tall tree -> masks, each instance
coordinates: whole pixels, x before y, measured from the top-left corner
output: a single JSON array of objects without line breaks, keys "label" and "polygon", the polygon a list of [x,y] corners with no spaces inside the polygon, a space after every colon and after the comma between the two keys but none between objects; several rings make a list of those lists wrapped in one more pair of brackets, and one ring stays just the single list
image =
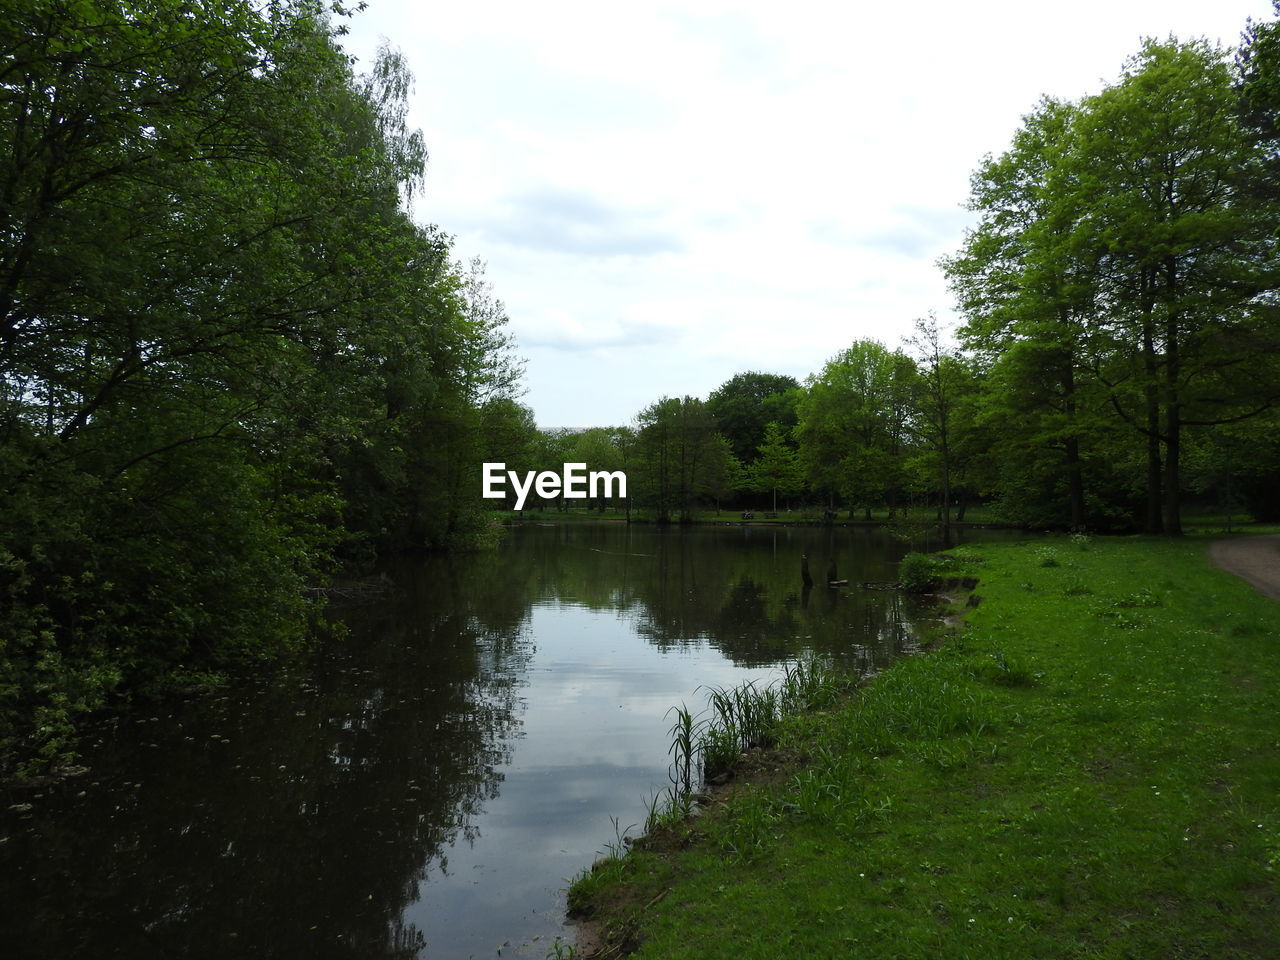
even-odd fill
[{"label": "tall tree", "polygon": [[778,422],[783,428],[792,428],[796,422],[795,405],[799,383],[789,376],[751,371],[737,374],[710,394],[706,403],[719,431],[729,443],[736,458],[745,465],[750,465],[763,441],[768,422]]},{"label": "tall tree", "polygon": [[[1046,98],[1024,120],[1008,152],[985,162],[973,176],[970,206],[982,216],[959,255],[942,263],[967,319],[959,334],[999,389],[990,391],[991,414],[1007,420],[1006,444],[1016,441],[1037,457],[1051,452],[1060,462],[1071,529],[1085,526],[1084,438],[1095,434],[1094,419],[1082,399],[1091,367],[1088,333],[1098,314],[1098,255],[1080,241],[1074,229],[1083,216],[1074,157],[1076,106]],[[1026,456],[1018,456],[1023,472],[1027,473]]]},{"label": "tall tree", "polygon": [[811,484],[834,499],[837,495],[848,498],[851,508],[862,504],[869,519],[872,506],[887,501],[892,511],[902,482],[903,468],[902,455],[914,388],[915,367],[910,358],[873,340],[860,340],[828,361],[821,372],[809,380],[798,407],[799,423],[796,429],[801,461]]},{"label": "tall tree", "polygon": [[968,377],[966,368],[944,341],[944,336],[935,316],[931,315],[916,321],[916,334],[910,343],[918,353],[919,372],[915,432],[933,454],[940,500],[939,516],[942,524],[944,546],[951,546],[951,513],[953,481],[957,468],[957,456],[960,425],[958,410],[961,395],[966,391]]},{"label": "tall tree", "polygon": [[719,495],[725,490],[726,476],[731,450],[716,430],[715,422],[703,402],[691,397],[664,398],[641,412],[637,417],[638,431],[636,441],[639,486],[645,503],[653,508],[659,522],[691,521],[700,502]]},{"label": "tall tree", "polygon": [[14,8],[0,24],[0,311],[0,590],[8,599],[0,620],[0,668],[14,681],[0,686],[0,766],[8,743],[54,760],[77,711],[97,707],[111,690],[160,683],[172,675],[280,653],[304,641],[314,604],[308,591],[352,533],[384,543],[403,530],[415,546],[467,542],[480,527],[474,473],[459,479],[474,456],[482,392],[506,378],[498,310],[479,311],[438,230],[414,224],[402,206],[422,181],[426,157],[421,136],[404,125],[409,77],[402,60],[386,50],[366,78],[353,77],[325,5],[309,0],[261,5],[244,1],[130,3],[37,1]]},{"label": "tall tree", "polygon": [[772,492],[772,512],[777,513],[777,496],[780,491],[785,496],[791,496],[799,492],[803,485],[803,475],[796,450],[788,444],[783,428],[776,422],[770,422],[766,427],[764,438],[757,450],[758,455],[750,470],[750,479],[753,487],[758,490]]},{"label": "tall tree", "polygon": [[[1227,54],[1204,43],[1148,42],[1126,65],[1119,82],[1086,101],[1078,123],[1082,196],[1090,214],[1076,228],[1100,246],[1108,281],[1103,295],[1108,305],[1107,330],[1116,345],[1106,372],[1116,409],[1149,437],[1154,433],[1163,445],[1163,528],[1170,534],[1181,534],[1182,444],[1186,428],[1247,418],[1264,410],[1272,399],[1274,324],[1254,300],[1274,284],[1273,211],[1241,195],[1242,172],[1257,168],[1260,160],[1255,141],[1240,124]],[[1145,421],[1126,408],[1123,385],[1140,385],[1148,409]],[[1159,423],[1150,415],[1153,395],[1159,407]],[[1137,368],[1126,359],[1136,353],[1143,358]]]}]

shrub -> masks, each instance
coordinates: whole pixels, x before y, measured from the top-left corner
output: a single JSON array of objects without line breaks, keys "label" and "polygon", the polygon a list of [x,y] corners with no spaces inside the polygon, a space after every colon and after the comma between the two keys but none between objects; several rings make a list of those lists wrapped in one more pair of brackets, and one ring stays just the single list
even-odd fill
[{"label": "shrub", "polygon": [[924,593],[933,588],[937,580],[937,564],[932,557],[922,554],[913,552],[907,554],[900,563],[899,570],[899,581],[902,588],[908,592],[917,593]]}]

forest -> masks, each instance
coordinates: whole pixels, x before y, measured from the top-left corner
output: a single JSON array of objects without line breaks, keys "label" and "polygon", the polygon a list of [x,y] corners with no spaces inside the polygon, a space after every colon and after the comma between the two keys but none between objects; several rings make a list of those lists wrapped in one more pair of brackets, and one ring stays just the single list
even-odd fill
[{"label": "forest", "polygon": [[103,0],[30,0],[0,23],[0,145],[3,149],[0,269],[0,773],[30,775],[70,759],[78,717],[127,696],[207,685],[228,669],[301,650],[321,626],[325,583],[343,563],[398,551],[476,548],[495,540],[497,512],[481,498],[481,463],[498,460],[520,473],[578,462],[629,476],[628,518],[688,523],[710,504],[774,511],[804,504],[832,519],[923,509],[949,525],[979,501],[1007,522],[1047,528],[1180,534],[1186,504],[1207,503],[1280,519],[1280,326],[1276,296],[1280,207],[1280,26],[1250,23],[1236,51],[1197,42],[1148,42],[1102,92],[1071,103],[1046,97],[1025,116],[1005,153],[979,162],[968,201],[977,221],[944,269],[964,321],[954,332],[927,315],[900,346],[857,338],[806,379],[744,371],[703,398],[661,397],[623,426],[541,431],[519,399],[522,365],[481,262],[459,260],[444,229],[419,223],[411,212],[427,171],[425,139],[405,121],[412,76],[391,48],[360,74],[339,44],[349,10],[314,0],[120,3]]}]

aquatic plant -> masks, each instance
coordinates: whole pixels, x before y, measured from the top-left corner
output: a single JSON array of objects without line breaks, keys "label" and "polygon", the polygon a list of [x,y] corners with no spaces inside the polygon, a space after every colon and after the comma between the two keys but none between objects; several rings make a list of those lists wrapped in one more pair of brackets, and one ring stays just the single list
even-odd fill
[{"label": "aquatic plant", "polygon": [[763,686],[752,679],[732,688],[706,687],[707,708],[696,715],[684,704],[669,709],[667,717],[675,716],[669,729],[670,785],[649,798],[645,832],[687,817],[693,809],[695,786],[729,772],[745,750],[775,745],[782,719],[833,704],[850,680],[827,663],[810,655],[785,667],[782,676]]},{"label": "aquatic plant", "polygon": [[576,945],[566,944],[560,936],[556,936],[553,942],[548,949],[546,956],[548,960],[572,960],[578,956]]},{"label": "aquatic plant", "polygon": [[729,771],[739,756],[736,730],[707,726],[701,737],[699,743],[704,778],[708,780],[719,776]]},{"label": "aquatic plant", "polygon": [[845,687],[844,678],[824,662],[808,655],[784,667],[784,673],[779,683],[780,709],[784,716],[831,706]]},{"label": "aquatic plant", "polygon": [[669,709],[667,716],[674,712],[677,718],[668,732],[672,739],[668,754],[673,758],[670,777],[677,790],[684,794],[691,794],[698,750],[697,743],[700,725],[696,722],[685,704]]}]

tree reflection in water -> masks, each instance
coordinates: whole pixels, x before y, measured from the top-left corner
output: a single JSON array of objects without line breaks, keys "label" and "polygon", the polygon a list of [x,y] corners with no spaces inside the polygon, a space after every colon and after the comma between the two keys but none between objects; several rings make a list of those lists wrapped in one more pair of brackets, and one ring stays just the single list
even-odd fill
[{"label": "tree reflection in water", "polygon": [[[393,587],[365,601],[334,607],[349,629],[282,677],[238,681],[225,694],[139,708],[113,724],[106,722],[84,758],[92,773],[54,786],[11,793],[5,806],[31,802],[31,811],[9,810],[0,837],[0,938],[9,957],[421,957],[480,938],[490,948],[522,932],[493,926],[527,920],[533,907],[517,906],[509,919],[497,912],[506,894],[490,886],[466,891],[474,906],[449,917],[428,902],[456,858],[477,842],[519,751],[538,755],[543,746],[522,738],[528,719],[547,705],[530,700],[530,673],[541,641],[530,625],[564,622],[572,611],[590,611],[638,637],[617,667],[695,648],[736,668],[768,668],[809,649],[863,671],[883,665],[910,643],[908,611],[894,593],[800,587],[800,554],[807,552],[817,570],[834,560],[850,582],[891,579],[903,548],[875,529],[700,528],[686,531],[603,525],[521,527],[494,554],[400,559],[379,568]],[[573,816],[560,826],[571,835],[624,810],[565,810],[568,800],[529,796],[527,818]],[[561,784],[616,776],[619,768],[586,757],[576,775],[538,767],[524,783]],[[606,712],[577,720],[578,736],[599,738],[620,713],[611,701]],[[690,696],[708,677],[676,675],[684,689],[651,694],[658,703]],[[588,863],[602,838],[584,832],[573,862]],[[527,872],[538,872],[536,844],[530,839]],[[503,871],[492,871],[483,882],[500,884]],[[605,794],[587,805],[618,802]],[[451,928],[480,923],[481,932]]]}]

